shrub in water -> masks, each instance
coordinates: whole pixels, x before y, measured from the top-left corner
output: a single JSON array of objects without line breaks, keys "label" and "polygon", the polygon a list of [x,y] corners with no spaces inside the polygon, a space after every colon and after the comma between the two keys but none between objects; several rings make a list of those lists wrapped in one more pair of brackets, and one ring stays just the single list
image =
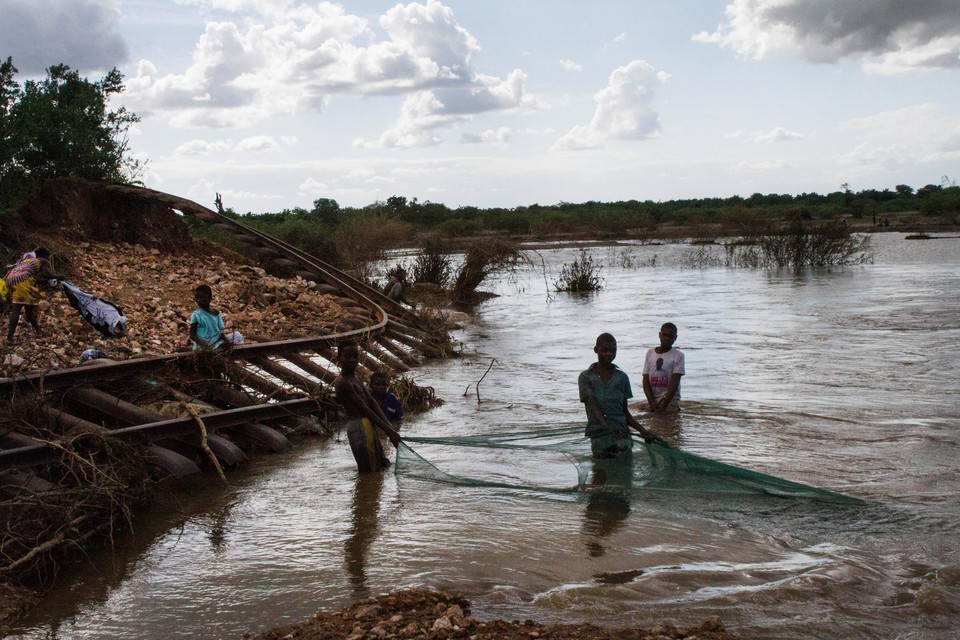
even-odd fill
[{"label": "shrub in water", "polygon": [[449,281],[452,271],[450,260],[445,251],[442,240],[436,236],[430,237],[416,257],[413,269],[413,281],[417,283],[427,283],[445,287]]},{"label": "shrub in water", "polygon": [[476,288],[488,277],[498,273],[507,272],[517,268],[523,261],[523,255],[515,244],[509,241],[501,239],[477,240],[467,249],[463,264],[459,268],[455,277],[451,297],[456,304],[470,304],[477,301]]},{"label": "shrub in water", "polygon": [[553,283],[557,292],[583,292],[596,291],[602,288],[602,279],[599,274],[602,269],[585,250],[581,249],[579,257],[572,263],[563,265],[559,278]]}]

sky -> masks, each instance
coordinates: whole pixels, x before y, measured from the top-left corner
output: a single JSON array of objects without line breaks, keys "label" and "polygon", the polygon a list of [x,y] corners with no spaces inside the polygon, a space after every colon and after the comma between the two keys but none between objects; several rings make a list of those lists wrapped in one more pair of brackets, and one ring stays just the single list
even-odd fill
[{"label": "sky", "polygon": [[12,56],[20,80],[43,77],[48,66],[64,63],[94,81],[116,66],[123,73],[126,87],[118,102],[142,118],[129,134],[130,149],[145,162],[144,185],[212,206],[216,193],[237,212],[276,212],[331,197],[342,206],[364,206],[397,195],[450,206],[509,207],[590,201],[651,200],[838,191],[844,183],[855,191],[960,181],[960,0],[597,0],[424,0],[407,4],[366,0],[336,3],[292,0],[0,0],[0,57]]}]

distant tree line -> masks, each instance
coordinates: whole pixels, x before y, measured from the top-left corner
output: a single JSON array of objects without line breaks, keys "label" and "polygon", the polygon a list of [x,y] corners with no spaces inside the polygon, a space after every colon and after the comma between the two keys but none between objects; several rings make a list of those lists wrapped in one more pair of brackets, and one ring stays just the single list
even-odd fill
[{"label": "distant tree line", "polygon": [[443,204],[397,196],[362,207],[340,207],[334,199],[318,198],[311,209],[298,208],[272,213],[233,215],[245,223],[302,246],[315,246],[331,243],[336,233],[345,226],[368,228],[391,223],[394,241],[407,242],[419,233],[454,238],[489,233],[541,235],[558,232],[624,234],[641,233],[663,224],[687,225],[721,224],[724,232],[733,235],[746,232],[759,221],[822,220],[880,218],[893,213],[914,211],[923,216],[947,216],[954,225],[960,223],[960,187],[945,178],[941,184],[929,184],[918,189],[902,184],[891,189],[851,191],[846,184],[833,193],[767,194],[755,193],[748,197],[683,199],[660,202],[635,200],[608,202],[561,203],[553,205],[536,204],[511,208],[448,207]]}]

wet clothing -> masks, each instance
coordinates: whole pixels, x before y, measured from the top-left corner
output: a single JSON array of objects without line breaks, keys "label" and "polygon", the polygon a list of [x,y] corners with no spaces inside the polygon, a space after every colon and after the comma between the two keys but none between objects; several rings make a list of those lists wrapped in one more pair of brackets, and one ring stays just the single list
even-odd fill
[{"label": "wet clothing", "polygon": [[[190,325],[197,324],[196,334],[204,344],[212,348],[217,348],[222,342],[222,337],[221,335],[225,328],[223,320],[222,313],[212,314],[202,309],[198,308],[192,314],[190,320]],[[194,343],[194,350],[201,348],[202,345]]]},{"label": "wet clothing", "polygon": [[349,442],[360,473],[378,471],[389,468],[390,462],[386,456],[375,428],[368,418],[353,418],[347,422],[346,429]]},{"label": "wet clothing", "polygon": [[[642,372],[644,375],[648,375],[654,398],[658,401],[668,392],[671,376],[675,373],[681,375],[685,374],[685,356],[680,350],[673,348],[662,354],[657,353],[655,348],[651,348],[647,352]],[[680,400],[680,387],[678,384],[677,390],[669,405],[668,410],[679,410]]]},{"label": "wet clothing", "polygon": [[608,381],[604,382],[596,371],[596,362],[579,375],[578,382],[580,401],[586,403],[589,396],[595,398],[606,422],[607,427],[595,422],[589,411],[587,412],[588,420],[585,435],[591,438],[591,449],[596,457],[610,457],[620,452],[632,449],[632,441],[623,408],[624,401],[633,396],[628,376],[614,364],[614,370]]},{"label": "wet clothing", "polygon": [[401,403],[393,393],[387,392],[385,396],[381,407],[385,415],[391,423],[401,421],[403,418],[403,411]]}]

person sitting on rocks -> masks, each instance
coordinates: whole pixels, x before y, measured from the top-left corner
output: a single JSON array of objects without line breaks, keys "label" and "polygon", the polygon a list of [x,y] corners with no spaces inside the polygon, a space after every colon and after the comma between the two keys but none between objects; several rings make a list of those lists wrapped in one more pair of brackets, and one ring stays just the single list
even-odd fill
[{"label": "person sitting on rocks", "polygon": [[399,302],[404,301],[404,293],[408,284],[408,280],[406,270],[401,266],[397,266],[393,271],[392,276],[384,288],[384,292],[389,299]]},{"label": "person sitting on rocks", "polygon": [[11,297],[11,311],[8,325],[7,344],[15,344],[19,342],[15,335],[21,313],[26,316],[36,335],[43,335],[39,325],[38,306],[41,300],[61,276],[52,273],[50,267],[50,251],[42,246],[33,251],[34,256],[29,258],[29,252],[7,273],[4,280]]},{"label": "person sitting on rocks", "polygon": [[225,327],[222,314],[210,306],[212,299],[212,290],[208,285],[204,284],[195,287],[194,298],[198,307],[192,314],[190,320],[190,340],[192,341],[194,350],[203,348],[212,349],[228,349],[233,345],[242,343],[242,337],[239,332],[225,333]]}]

